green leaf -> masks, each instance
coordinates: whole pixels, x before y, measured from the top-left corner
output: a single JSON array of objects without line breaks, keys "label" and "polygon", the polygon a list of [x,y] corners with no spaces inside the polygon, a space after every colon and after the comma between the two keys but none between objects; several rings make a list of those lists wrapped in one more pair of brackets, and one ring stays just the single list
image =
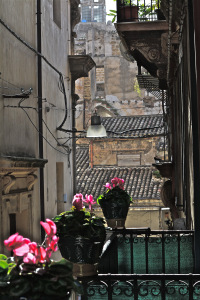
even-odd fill
[{"label": "green leaf", "polygon": [[2,254],[0,254],[0,260],[4,260],[7,261],[7,256],[6,256]]},{"label": "green leaf", "polygon": [[7,262],[8,261],[3,260],[0,260],[0,273],[5,272],[6,269],[7,271],[9,266]]}]

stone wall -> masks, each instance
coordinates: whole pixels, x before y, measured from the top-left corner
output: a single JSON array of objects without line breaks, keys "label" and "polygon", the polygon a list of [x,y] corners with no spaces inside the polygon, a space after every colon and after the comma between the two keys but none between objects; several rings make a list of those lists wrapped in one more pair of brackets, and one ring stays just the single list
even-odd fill
[{"label": "stone wall", "polygon": [[[138,70],[136,62],[131,61],[131,59],[120,44],[120,40],[113,24],[109,21],[107,24],[103,23],[80,23],[76,25],[75,29],[77,36],[75,40],[75,54],[90,54],[96,63],[96,70],[92,70],[90,73],[90,92],[84,89],[85,81],[88,83],[88,79],[84,78],[78,79],[76,82],[76,91],[80,98],[77,104],[78,113],[76,116],[78,125],[83,124],[82,120],[83,116],[80,112],[84,110],[83,104],[83,100],[86,99],[85,107],[86,125],[89,120],[91,113],[95,110],[102,116],[118,116],[158,114],[162,112],[162,108],[161,101],[152,95],[147,93],[144,89],[139,88],[136,77]],[[128,57],[129,61],[124,58],[124,57]]]},{"label": "stone wall", "polygon": [[104,166],[126,166],[133,167],[143,165],[151,165],[154,161],[154,157],[157,155],[162,158],[163,153],[159,152],[156,146],[159,137],[153,137],[155,138],[121,139],[111,139],[93,140],[92,145],[90,148],[90,162],[92,161],[93,167]]}]

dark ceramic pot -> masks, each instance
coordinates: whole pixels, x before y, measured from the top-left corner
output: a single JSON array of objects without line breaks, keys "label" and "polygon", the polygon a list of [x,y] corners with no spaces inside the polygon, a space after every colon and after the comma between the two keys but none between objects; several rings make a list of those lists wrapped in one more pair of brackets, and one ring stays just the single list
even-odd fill
[{"label": "dark ceramic pot", "polygon": [[88,276],[92,276],[97,274],[97,267],[99,259],[99,258],[101,254],[103,246],[103,243],[99,242],[91,241],[92,240],[86,238],[78,237],[64,236],[66,237],[60,237],[59,240],[58,244],[62,257],[63,257],[73,263],[73,275],[77,277]]},{"label": "dark ceramic pot", "polygon": [[128,206],[127,203],[122,203],[118,204],[115,200],[111,201],[101,201],[100,205],[102,209],[104,216],[106,219],[108,227],[120,229],[124,228],[126,219],[128,212],[130,204]]}]

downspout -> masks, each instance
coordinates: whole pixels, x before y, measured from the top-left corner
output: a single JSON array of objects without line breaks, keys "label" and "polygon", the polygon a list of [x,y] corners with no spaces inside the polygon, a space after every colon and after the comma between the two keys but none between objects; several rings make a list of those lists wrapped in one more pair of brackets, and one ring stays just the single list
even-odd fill
[{"label": "downspout", "polygon": [[[188,1],[189,21],[189,28],[190,50],[190,71],[191,89],[192,111],[193,137],[193,158],[194,180],[194,233],[195,231],[194,238],[195,264],[195,273],[200,273],[200,220],[199,216],[200,208],[200,203],[199,199],[200,195],[200,159],[199,155],[200,151],[199,144],[199,124],[200,119],[199,104],[198,85],[197,77],[198,67],[200,67],[198,55],[198,51],[200,48],[200,40],[198,40],[199,22],[199,15],[198,15],[200,8],[198,1]],[[194,36],[197,38],[195,42]],[[196,46],[196,54],[195,51],[195,44]]]},{"label": "downspout", "polygon": [[76,103],[79,98],[80,97],[76,94],[75,93],[75,78],[72,77],[71,89],[72,103],[72,150],[73,148],[72,155],[72,165],[73,183],[73,192],[74,196],[77,192],[77,190],[76,183],[77,183],[76,176],[76,123],[75,119],[76,109]]},{"label": "downspout", "polygon": [[[39,138],[39,158],[43,160],[43,136],[42,107],[42,58],[38,54],[37,59],[37,64],[38,80],[37,85],[38,83],[38,118]],[[41,27],[41,0],[37,0],[37,51],[42,54],[42,48]],[[40,168],[39,173],[40,182],[39,180],[40,190],[40,205],[41,221],[45,221],[44,202],[44,172],[43,168]],[[42,240],[43,240],[45,236],[44,232],[45,231],[41,229],[41,236]]]}]

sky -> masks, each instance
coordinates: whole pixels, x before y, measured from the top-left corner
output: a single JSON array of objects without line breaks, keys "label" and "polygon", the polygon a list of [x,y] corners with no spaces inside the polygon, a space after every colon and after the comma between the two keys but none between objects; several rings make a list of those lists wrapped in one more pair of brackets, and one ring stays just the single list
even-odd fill
[{"label": "sky", "polygon": [[[115,10],[116,10],[116,2],[115,2],[112,0],[106,0],[106,11],[108,14],[110,9]],[[107,21],[110,20],[112,20],[112,17],[107,16]]]}]

